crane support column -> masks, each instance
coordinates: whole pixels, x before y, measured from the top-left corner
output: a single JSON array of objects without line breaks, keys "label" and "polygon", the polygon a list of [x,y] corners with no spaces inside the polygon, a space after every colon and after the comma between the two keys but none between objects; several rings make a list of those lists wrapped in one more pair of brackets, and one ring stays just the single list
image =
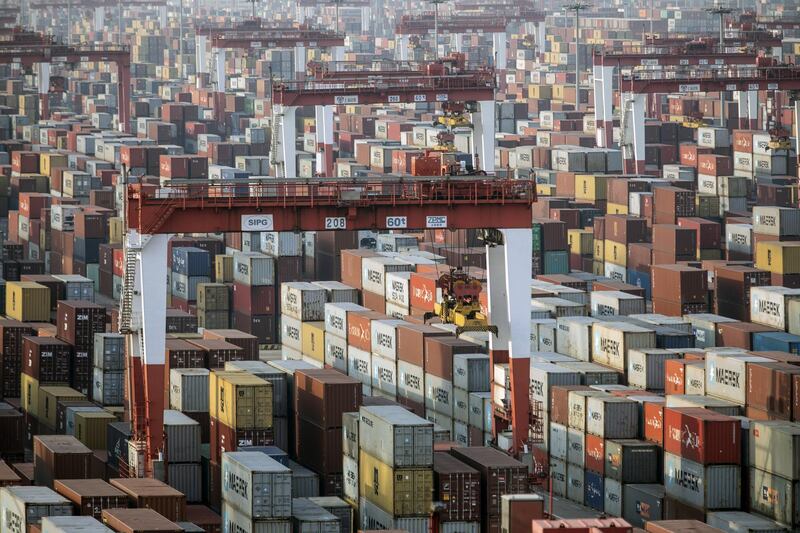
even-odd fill
[{"label": "crane support column", "polygon": [[496,112],[495,101],[478,101],[478,112],[473,114],[473,142],[474,150],[478,158],[475,166],[489,173],[494,172],[495,168],[495,132]]},{"label": "crane support column", "polygon": [[306,62],[306,50],[305,46],[295,46],[294,53],[295,75],[295,79],[300,81],[305,80],[307,67]]},{"label": "crane support column", "polygon": [[452,33],[451,36],[451,46],[455,52],[460,53],[463,51],[463,34],[459,33]]},{"label": "crane support column", "polygon": [[748,129],[758,129],[758,91],[747,91],[746,95],[747,107],[747,115],[749,119]]},{"label": "crane support column", "polygon": [[643,173],[645,169],[645,118],[646,94],[623,93],[623,114],[625,137],[622,142],[625,149],[623,155],[627,173]]},{"label": "crane support column", "polygon": [[213,109],[215,118],[224,132],[226,123],[225,116],[225,92],[226,84],[225,61],[225,49],[216,49],[211,53],[215,53],[215,75],[216,91],[214,95]]},{"label": "crane support column", "polygon": [[610,148],[613,143],[613,75],[614,67],[609,67],[596,64],[593,68],[594,90],[594,98],[596,133],[596,139],[598,147],[605,148]]},{"label": "crane support column", "polygon": [[495,60],[495,67],[497,71],[497,75],[499,80],[499,87],[503,90],[506,86],[506,80],[505,76],[507,69],[507,64],[508,60],[507,53],[507,36],[506,32],[497,32],[492,34],[493,44],[493,53]]},{"label": "crane support column", "polygon": [[105,7],[96,7],[94,10],[94,31],[98,33],[104,31],[105,21]]},{"label": "crane support column", "polygon": [[38,89],[40,104],[40,115],[43,120],[50,120],[49,103],[50,68],[50,63],[39,63]]},{"label": "crane support column", "polygon": [[[276,172],[277,177],[291,178],[292,179],[297,177],[296,166],[296,127],[295,118],[297,107],[291,106],[287,106],[275,105],[273,109],[273,117],[280,117],[277,124],[273,123],[273,128],[279,129],[276,136],[277,148],[271,150],[274,155],[273,164],[277,164],[278,168]],[[282,163],[282,171],[280,168]]]},{"label": "crane support column", "polygon": [[315,109],[316,129],[315,133],[317,153],[316,154],[316,171],[318,175],[328,177],[334,177],[333,138],[334,110],[334,106],[330,105],[317,105]]},{"label": "crane support column", "polygon": [[408,35],[398,35],[396,41],[396,47],[395,51],[396,59],[402,61],[407,61],[409,58],[409,49],[410,39]]},{"label": "crane support column", "polygon": [[331,50],[332,57],[334,64],[334,70],[339,71],[342,67],[342,63],[345,59],[345,46],[334,46]]},{"label": "crane support column", "polygon": [[[515,452],[519,450],[528,436],[529,418],[530,352],[530,284],[532,268],[532,233],[530,229],[502,229],[503,245],[487,246],[489,321],[498,326],[498,336],[490,336],[490,363],[492,371],[495,363],[509,363],[511,379],[511,408],[510,417]],[[493,423],[493,433],[498,432]]]},{"label": "crane support column", "polygon": [[165,29],[168,25],[168,19],[167,6],[166,5],[162,6],[159,6],[158,10],[159,16],[159,22],[162,29]]},{"label": "crane support column", "polygon": [[535,35],[537,48],[537,53],[538,57],[542,57],[545,52],[546,42],[546,30],[544,22],[537,22]]},{"label": "crane support column", "polygon": [[207,73],[208,72],[207,61],[208,61],[206,48],[207,36],[203,35],[197,35],[196,38],[195,54],[196,70],[196,80],[197,88],[203,88],[202,74]]},{"label": "crane support column", "polygon": [[117,63],[118,70],[117,74],[118,78],[118,126],[121,131],[126,133],[130,133],[130,106],[131,84],[130,63]]},{"label": "crane support column", "polygon": [[132,313],[131,328],[134,333],[135,344],[141,347],[140,360],[146,393],[144,405],[137,405],[136,414],[144,417],[144,435],[138,436],[145,438],[151,455],[146,459],[150,465],[162,448],[163,440],[164,383],[165,376],[166,294],[168,289],[167,252],[170,234],[140,235],[136,230],[130,230],[126,236],[126,249],[136,255],[135,267],[134,286],[125,288],[134,290],[127,296],[132,298]]},{"label": "crane support column", "polygon": [[371,21],[372,17],[371,14],[371,10],[369,6],[361,7],[361,27],[362,33],[369,33],[371,26]]}]

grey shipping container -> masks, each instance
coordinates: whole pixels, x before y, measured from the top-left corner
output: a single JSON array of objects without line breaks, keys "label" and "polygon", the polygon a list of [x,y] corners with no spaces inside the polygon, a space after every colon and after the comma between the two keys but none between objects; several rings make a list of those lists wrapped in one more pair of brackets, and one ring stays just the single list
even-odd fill
[{"label": "grey shipping container", "polygon": [[359,498],[359,513],[360,529],[365,530],[385,529],[394,530],[402,530],[408,533],[429,533],[430,522],[427,517],[395,517],[363,498]]},{"label": "grey shipping container", "polygon": [[663,514],[663,504],[665,493],[664,486],[659,484],[630,484],[623,487],[623,513],[622,517],[634,527],[643,528],[646,521],[655,521],[662,520]]},{"label": "grey shipping container", "polygon": [[605,476],[603,485],[604,489],[604,512],[609,515],[614,516],[622,516],[623,510],[623,484],[616,480]]},{"label": "grey shipping container", "polygon": [[94,352],[93,367],[100,368],[106,370],[124,370],[124,336],[113,333],[95,333],[94,338]]},{"label": "grey shipping container", "polygon": [[343,446],[343,451],[344,455],[352,458],[358,460],[359,454],[359,420],[360,416],[358,412],[347,412],[342,415],[343,420],[342,424]]},{"label": "grey shipping container", "polygon": [[605,476],[623,483],[656,483],[660,481],[660,476],[658,471],[660,450],[656,444],[634,439],[620,439],[616,440],[605,440]]},{"label": "grey shipping container", "polygon": [[43,517],[41,521],[41,533],[113,533],[113,530],[106,527],[100,522],[92,516],[56,516],[54,517]]},{"label": "grey shipping container", "polygon": [[292,498],[307,497],[315,497],[319,495],[319,477],[316,473],[293,461],[289,460],[288,463],[292,473]]},{"label": "grey shipping container", "polygon": [[222,521],[224,533],[292,533],[292,523],[290,519],[255,520],[250,517],[246,516],[237,509],[223,500],[222,507]]},{"label": "grey shipping container", "polygon": [[702,465],[673,454],[664,452],[664,481],[665,491],[667,495],[683,503],[699,509],[734,509],[740,507],[741,491],[741,467],[737,465]]},{"label": "grey shipping container", "polygon": [[222,499],[251,519],[289,518],[291,515],[292,471],[267,455],[259,452],[229,452],[222,455]]},{"label": "grey shipping container", "polygon": [[12,486],[0,488],[0,516],[3,533],[27,533],[29,526],[41,523],[41,517],[50,516],[69,516],[73,514],[73,510],[71,502],[47,487],[25,486]]},{"label": "grey shipping container", "polygon": [[341,498],[333,496],[322,496],[307,498],[312,502],[318,505],[333,515],[338,519],[340,529],[339,533],[351,533],[355,525],[353,508]]},{"label": "grey shipping container", "polygon": [[453,386],[470,392],[488,392],[490,383],[489,375],[490,373],[490,363],[489,356],[484,354],[455,354],[453,357]]},{"label": "grey shipping container", "polygon": [[429,466],[433,464],[433,424],[399,406],[363,406],[359,412],[359,448],[391,467]]},{"label": "grey shipping container", "polygon": [[209,370],[202,368],[189,368],[185,369],[170,369],[170,407],[183,412],[209,412]]},{"label": "grey shipping container", "polygon": [[586,432],[608,439],[625,439],[636,438],[639,433],[638,423],[639,419],[639,407],[637,403],[625,398],[611,397],[591,396],[586,399]]},{"label": "grey shipping container", "polygon": [[755,468],[749,468],[750,486],[750,509],[784,524],[795,526],[800,526],[800,481],[787,479]]},{"label": "grey shipping container", "polygon": [[196,463],[168,463],[168,484],[185,495],[187,503],[198,503],[202,501],[202,493],[201,489],[202,483],[202,475],[201,466],[199,462]]},{"label": "grey shipping container", "polygon": [[782,533],[790,530],[769,519],[753,514],[741,511],[716,511],[708,513],[706,522],[711,526],[726,532],[735,533]]},{"label": "grey shipping container", "polygon": [[168,463],[200,463],[201,428],[199,423],[181,412],[174,410],[164,410],[163,421],[167,455],[166,459]]},{"label": "grey shipping container", "polygon": [[294,533],[340,533],[340,526],[337,517],[307,498],[295,498],[292,502],[292,519],[294,526]]},{"label": "grey shipping container", "polygon": [[93,382],[92,399],[97,402],[105,406],[119,406],[123,405],[124,399],[124,371],[110,371],[95,367],[93,370]]}]

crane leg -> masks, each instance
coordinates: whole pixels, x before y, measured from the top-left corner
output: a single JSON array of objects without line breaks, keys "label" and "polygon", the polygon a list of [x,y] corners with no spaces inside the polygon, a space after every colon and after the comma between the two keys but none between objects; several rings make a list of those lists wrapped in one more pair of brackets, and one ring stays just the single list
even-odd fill
[{"label": "crane leg", "polygon": [[630,112],[624,114],[626,137],[624,143],[632,148],[625,157],[626,172],[631,173],[644,173],[645,167],[645,120],[646,94],[625,93],[622,100],[630,102]]},{"label": "crane leg", "polygon": [[307,63],[306,59],[307,55],[305,46],[296,46],[294,50],[295,75],[295,79],[299,81],[305,80],[307,67]]},{"label": "crane leg", "polygon": [[[490,360],[492,374],[495,364],[509,363],[510,367],[511,383],[511,404],[510,421],[515,451],[521,451],[523,442],[528,438],[529,416],[530,352],[530,290],[525,289],[530,286],[532,267],[532,231],[528,229],[502,229],[503,245],[487,246],[489,322],[497,326],[497,335],[490,336]],[[492,432],[497,434],[497,419]]]},{"label": "crane leg", "polygon": [[50,63],[40,63],[39,66],[38,89],[40,104],[40,115],[43,120],[50,120],[49,103],[50,68]]},{"label": "crane leg", "polygon": [[196,64],[197,88],[203,88],[202,75],[200,74],[207,73],[207,58],[206,47],[207,37],[204,35],[197,35],[196,38],[195,54]]},{"label": "crane leg", "polygon": [[495,102],[493,101],[482,101],[478,102],[478,112],[473,115],[473,140],[474,152],[478,155],[480,168],[488,173],[495,172],[495,123],[496,111]]},{"label": "crane leg", "polygon": [[278,132],[279,146],[270,148],[274,151],[274,163],[282,163],[283,171],[276,174],[277,177],[292,178],[297,178],[296,161],[296,147],[295,143],[296,135],[296,127],[295,118],[297,107],[293,106],[285,106],[275,105],[273,111],[273,117],[282,116],[279,125],[273,124],[273,128],[278,128]]},{"label": "crane leg", "polygon": [[408,35],[398,35],[396,41],[396,45],[395,51],[396,59],[400,61],[407,61],[409,58],[409,46],[410,40]]},{"label": "crane leg", "polygon": [[[131,229],[126,236],[126,252],[133,251],[135,257],[126,268],[134,267],[133,287],[123,287],[123,298],[132,298],[131,330],[128,345],[129,369],[136,369],[130,389],[142,393],[131,396],[130,417],[142,432],[135,437],[146,442],[146,472],[150,474],[160,471],[155,464],[163,445],[163,412],[165,408],[165,337],[166,333],[167,255],[169,235],[141,235]],[[136,383],[139,378],[144,383]]]},{"label": "crane leg", "polygon": [[594,94],[595,114],[596,136],[598,147],[609,148],[613,145],[613,73],[614,67],[609,67],[596,64],[593,68],[594,85],[595,89]]},{"label": "crane leg", "polygon": [[327,177],[333,177],[334,173],[333,162],[333,138],[334,106],[326,105],[319,105],[315,107],[316,129],[315,134],[317,146],[316,161],[316,171],[319,175]]},{"label": "crane leg", "polygon": [[504,90],[507,86],[506,80],[507,64],[508,63],[507,48],[508,37],[506,31],[502,32],[497,32],[492,34],[493,50],[495,61],[495,65],[499,82],[498,87]]}]

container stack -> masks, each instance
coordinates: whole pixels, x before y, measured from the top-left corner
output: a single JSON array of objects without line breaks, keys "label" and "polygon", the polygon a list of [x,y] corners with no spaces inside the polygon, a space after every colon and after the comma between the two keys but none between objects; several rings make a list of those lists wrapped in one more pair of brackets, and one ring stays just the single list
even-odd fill
[{"label": "container stack", "polygon": [[109,333],[95,333],[93,359],[93,392],[92,397],[95,401],[104,406],[122,406],[124,401],[124,370],[125,344],[123,335]]},{"label": "container stack", "polygon": [[567,225],[563,222],[554,220],[534,219],[533,224],[533,274],[565,274],[569,272],[569,247],[567,239]]},{"label": "container stack", "polygon": [[201,431],[199,423],[181,412],[173,410],[164,410],[164,427],[168,484],[185,495],[187,503],[196,503],[202,501],[201,490],[201,472],[200,457]]},{"label": "container stack", "polygon": [[233,324],[237,329],[256,336],[260,344],[270,344],[279,341],[279,333],[276,325],[275,304],[275,279],[276,271],[274,258],[255,252],[235,252],[233,260],[233,272],[234,284],[233,301],[234,317]]},{"label": "container stack", "polygon": [[34,480],[37,485],[52,488],[55,480],[60,479],[87,479],[91,477],[92,451],[72,436],[54,435],[37,435],[34,439]]},{"label": "container stack", "polygon": [[281,337],[284,349],[289,350],[286,354],[286,358],[302,359],[320,368],[325,364],[325,307],[327,296],[325,289],[311,283],[303,282],[290,282],[281,284]]},{"label": "container stack", "polygon": [[230,295],[231,291],[228,285],[221,283],[197,283],[197,310],[198,326],[207,329],[226,329],[230,327],[231,300]]},{"label": "container stack", "polygon": [[23,366],[24,344],[23,337],[33,335],[34,331],[31,327],[16,320],[8,319],[0,319],[0,342],[2,342],[2,398],[22,398],[20,376],[23,372]]},{"label": "container stack", "polygon": [[325,365],[348,374],[349,363],[348,352],[349,352],[347,319],[349,311],[367,311],[367,309],[355,303],[347,302],[330,302],[325,304],[324,312],[325,332]]},{"label": "container stack", "polygon": [[749,432],[749,441],[747,447],[749,468],[747,475],[750,481],[749,502],[749,510],[768,517],[782,524],[796,528],[800,525],[797,506],[791,503],[796,497],[797,484],[800,477],[797,461],[788,459],[797,457],[800,440],[800,425],[783,421],[752,421]]},{"label": "container stack", "polygon": [[[355,411],[361,405],[362,395],[359,382],[333,369],[320,370],[299,370],[294,374],[295,447],[294,452],[297,460],[317,473],[320,479],[319,494],[326,496],[343,496],[342,465],[342,413]],[[307,446],[308,442],[317,442],[321,447]]]},{"label": "container stack", "polygon": [[627,283],[628,257],[629,244],[647,242],[647,227],[643,219],[625,215],[606,215],[604,222],[601,227],[605,228],[602,237],[604,269],[603,274],[608,278]]},{"label": "container stack", "polygon": [[361,529],[375,529],[377,525],[385,528],[418,531],[420,525],[428,523],[433,497],[433,424],[398,406],[373,406],[359,408],[359,508]]},{"label": "container stack", "polygon": [[73,346],[74,354],[72,363],[71,382],[72,387],[86,395],[90,393],[93,377],[92,373],[95,333],[105,333],[105,308],[92,302],[76,300],[78,301],[59,301],[57,312],[57,337]]},{"label": "container stack", "polygon": [[171,302],[172,306],[185,311],[189,311],[189,305],[194,305],[197,301],[198,284],[211,282],[211,260],[208,252],[199,248],[189,247],[173,247],[171,260],[172,296]]},{"label": "container stack", "polygon": [[66,499],[47,487],[10,486],[0,489],[0,508],[5,524],[11,524],[18,528],[18,531],[26,531],[41,524],[43,517],[73,516],[72,504]]},{"label": "container stack", "polygon": [[443,529],[473,533],[480,531],[481,511],[482,498],[480,473],[475,469],[460,461],[448,453],[440,452],[434,452],[434,501],[443,502],[443,508],[439,513],[440,520],[447,524]]},{"label": "container stack", "polygon": [[201,432],[201,443],[209,443],[210,438],[209,431],[210,416],[209,405],[209,370],[204,368],[174,368],[169,371],[169,408],[178,411],[192,419],[198,422]]},{"label": "container stack", "polygon": [[453,359],[453,440],[462,445],[481,445],[486,441],[491,429],[487,431],[481,415],[480,423],[474,424],[471,418],[471,406],[484,396],[490,394],[490,358],[485,354],[454,354]]},{"label": "container stack", "polygon": [[708,309],[708,277],[706,271],[688,266],[672,264],[660,264],[652,266],[652,278],[653,312],[669,316],[681,316],[694,313],[705,313]]}]

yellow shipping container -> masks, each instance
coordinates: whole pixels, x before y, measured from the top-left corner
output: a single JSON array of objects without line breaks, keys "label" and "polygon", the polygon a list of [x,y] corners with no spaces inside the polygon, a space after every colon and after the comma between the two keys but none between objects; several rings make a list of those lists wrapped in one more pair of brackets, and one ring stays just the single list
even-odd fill
[{"label": "yellow shipping container", "polygon": [[556,191],[556,186],[549,184],[537,184],[536,187],[538,196],[543,196],[548,197],[554,195]]},{"label": "yellow shipping container", "polygon": [[600,262],[604,261],[605,253],[605,240],[594,240],[593,243],[594,254],[593,255],[595,261],[600,261]]},{"label": "yellow shipping container", "polygon": [[624,267],[627,265],[627,250],[626,245],[606,239],[604,249],[604,261],[613,264]]},{"label": "yellow shipping container", "polygon": [[233,255],[217,255],[215,258],[215,281],[218,283],[229,283],[233,282]]},{"label": "yellow shipping container", "polygon": [[528,97],[532,99],[548,99],[552,98],[552,87],[545,85],[529,85],[528,90]]},{"label": "yellow shipping container", "polygon": [[38,417],[39,384],[38,380],[26,374],[22,373],[21,376],[21,397],[20,399],[22,410],[27,413],[35,417]]},{"label": "yellow shipping container", "polygon": [[396,516],[405,516],[428,515],[432,504],[433,486],[433,472],[431,468],[412,468],[394,469],[365,452],[361,450],[360,454],[359,475],[360,495],[390,514]]},{"label": "yellow shipping container", "polygon": [[594,201],[607,199],[607,188],[608,180],[612,177],[603,175],[599,176],[589,174],[575,174],[575,196],[576,200],[580,199]]},{"label": "yellow shipping container", "polygon": [[263,429],[272,427],[273,418],[272,405],[273,397],[272,384],[253,375],[241,372],[215,371],[210,374],[209,386],[210,392],[210,415],[229,427],[235,429]]},{"label": "yellow shipping container", "polygon": [[124,233],[124,225],[123,221],[121,217],[111,217],[109,220],[109,244],[117,244],[122,243],[122,237]]},{"label": "yellow shipping container", "polygon": [[624,215],[628,214],[628,205],[617,204],[608,202],[606,208],[606,214],[619,214]]},{"label": "yellow shipping container", "polygon": [[593,275],[599,276],[603,276],[605,275],[604,270],[604,262],[602,261],[595,260],[593,263]]},{"label": "yellow shipping container", "polygon": [[88,412],[75,412],[75,437],[89,448],[93,450],[100,449],[105,451],[106,448],[108,425],[118,420],[113,414],[107,412]]},{"label": "yellow shipping container", "polygon": [[43,285],[33,282],[8,281],[6,288],[6,312],[7,316],[18,321],[29,322],[49,322],[51,305],[50,298],[50,289]]},{"label": "yellow shipping container", "polygon": [[764,241],[757,243],[755,267],[777,274],[800,274],[800,243],[796,242]]},{"label": "yellow shipping container", "polygon": [[569,253],[584,256],[593,255],[593,231],[584,229],[570,229],[568,232]]},{"label": "yellow shipping container", "polygon": [[55,429],[57,420],[56,414],[58,401],[65,400],[83,400],[87,397],[76,390],[64,385],[49,385],[39,387],[37,414],[37,418],[41,424],[45,425],[51,429]]},{"label": "yellow shipping container", "polygon": [[552,88],[552,98],[558,100],[563,100],[565,91],[565,86],[561,85],[553,85]]},{"label": "yellow shipping container", "polygon": [[301,328],[302,352],[303,354],[320,362],[324,363],[325,359],[324,339],[325,333],[325,321],[315,321],[313,322],[303,322]]},{"label": "yellow shipping container", "polygon": [[40,154],[40,173],[46,176],[52,177],[52,170],[56,168],[65,168],[68,166],[67,161],[67,157],[65,154],[44,152]]}]

